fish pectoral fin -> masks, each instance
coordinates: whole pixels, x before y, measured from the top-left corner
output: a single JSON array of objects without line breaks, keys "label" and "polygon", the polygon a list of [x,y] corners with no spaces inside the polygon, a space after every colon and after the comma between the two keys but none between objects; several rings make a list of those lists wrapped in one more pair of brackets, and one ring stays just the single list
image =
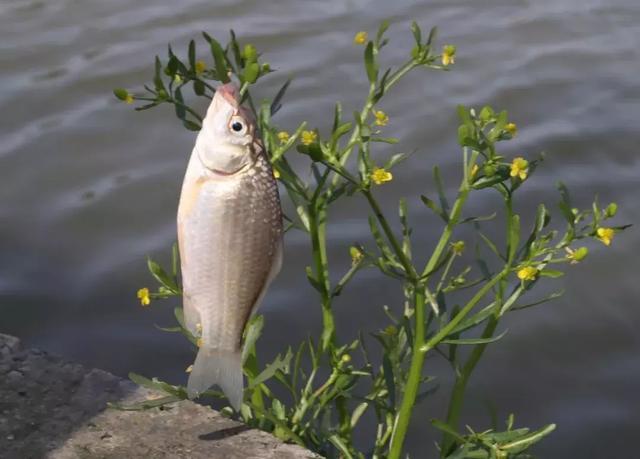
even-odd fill
[{"label": "fish pectoral fin", "polygon": [[188,380],[187,388],[188,396],[192,399],[197,397],[214,385],[218,385],[228,399],[233,408],[237,411],[240,409],[243,397],[243,379],[241,355],[240,351],[233,351],[201,347],[199,350]]}]

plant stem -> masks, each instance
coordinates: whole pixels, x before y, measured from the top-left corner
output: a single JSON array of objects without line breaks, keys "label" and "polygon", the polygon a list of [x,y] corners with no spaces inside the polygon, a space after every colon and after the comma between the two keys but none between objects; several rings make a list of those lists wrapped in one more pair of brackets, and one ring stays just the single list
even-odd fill
[{"label": "plant stem", "polygon": [[[486,284],[456,316],[449,324],[445,327],[424,346],[425,334],[425,326],[424,307],[425,301],[423,284],[416,284],[414,289],[416,301],[415,308],[416,320],[412,358],[409,375],[400,409],[397,415],[391,441],[389,459],[399,459],[402,450],[413,408],[422,376],[422,371],[427,351],[442,340],[471,310],[475,305],[497,281],[498,277]],[[448,222],[432,255],[424,268],[423,275],[432,271],[438,262],[450,239],[454,228],[459,219],[470,190],[466,169],[465,171],[458,196],[450,213]],[[478,153],[473,152],[470,162],[466,167],[472,168]]]},{"label": "plant stem", "polygon": [[[469,185],[466,170],[460,187],[458,195],[450,212],[447,224],[436,247],[433,252],[423,271],[423,277],[434,269],[437,264],[451,237],[454,228],[457,224],[468,196],[471,189]],[[471,156],[467,169],[472,169],[479,152],[474,151]]]},{"label": "plant stem", "polygon": [[[508,275],[509,270],[505,269],[484,285],[474,296],[458,313],[451,321],[423,345],[425,328],[424,319],[424,297],[421,289],[416,289],[416,331],[410,372],[400,410],[396,418],[396,423],[391,441],[389,459],[399,459],[401,454],[413,407],[422,375],[422,369],[427,352],[437,346],[469,313],[484,296],[492,289],[495,284]],[[422,301],[422,308],[417,307],[418,292]]]},{"label": "plant stem", "polygon": [[[464,365],[459,375],[456,379],[450,398],[447,416],[447,424],[457,430],[458,423],[463,404],[467,384],[472,373],[487,347],[488,343],[485,343],[476,345]],[[450,454],[455,442],[454,436],[444,432],[441,449],[441,457],[445,457]],[[482,338],[491,338],[498,324],[498,317],[494,314],[488,321],[482,334]]]},{"label": "plant stem", "polygon": [[411,364],[408,378],[399,413],[397,414],[390,444],[389,459],[399,459],[402,452],[405,438],[408,428],[411,415],[422,377],[422,371],[424,363],[424,353],[419,350],[425,338],[425,304],[424,289],[416,287],[414,290],[416,326],[414,338],[414,344]]},{"label": "plant stem", "polygon": [[315,273],[317,277],[317,281],[321,288],[320,292],[323,323],[322,342],[322,349],[327,350],[335,342],[335,323],[333,313],[331,309],[331,290],[330,281],[328,275],[328,262],[326,246],[326,206],[323,200],[318,201],[312,201],[309,206],[309,226],[312,242],[312,252],[315,264]]}]

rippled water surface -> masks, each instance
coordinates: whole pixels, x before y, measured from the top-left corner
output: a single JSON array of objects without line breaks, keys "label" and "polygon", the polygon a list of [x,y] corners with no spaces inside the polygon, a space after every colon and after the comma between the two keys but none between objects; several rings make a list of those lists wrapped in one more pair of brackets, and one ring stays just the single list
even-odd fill
[{"label": "rippled water surface", "polygon": [[[367,80],[359,64],[361,50],[350,44],[356,30],[374,31],[380,20],[390,17],[392,41],[385,59],[398,64],[411,44],[408,24],[414,18],[424,26],[439,25],[442,41],[459,45],[458,63],[453,72],[416,72],[382,104],[391,117],[388,130],[404,139],[398,148],[419,150],[380,195],[392,213],[397,198],[408,194],[417,237],[424,251],[433,245],[438,225],[421,207],[417,194],[433,192],[429,169],[440,163],[454,192],[459,156],[455,140],[455,104],[506,107],[521,129],[517,139],[506,146],[505,154],[548,152],[548,160],[522,193],[521,209],[529,209],[541,200],[552,205],[557,199],[553,183],[562,178],[573,191],[574,199],[586,206],[594,193],[605,203],[615,198],[621,207],[620,222],[639,221],[640,166],[638,157],[640,108],[640,6],[636,0],[369,2],[356,0],[319,2],[198,1],[2,0],[0,10],[0,331],[20,336],[26,343],[123,375],[132,370],[180,382],[193,354],[180,338],[159,332],[152,324],[170,324],[170,306],[143,310],[136,304],[135,290],[150,282],[143,261],[147,254],[165,260],[175,236],[174,220],[179,188],[195,135],[181,128],[168,107],[138,114],[113,99],[112,87],[138,88],[151,77],[153,54],[165,54],[168,41],[179,51],[202,30],[223,38],[232,27],[243,40],[256,43],[277,71],[261,85],[262,96],[270,96],[289,74],[295,80],[277,122],[290,129],[301,119],[325,128],[335,99],[354,109],[365,94]],[[638,308],[640,234],[634,229],[618,237],[612,247],[595,246],[588,262],[575,267],[554,286],[566,289],[564,297],[552,304],[511,316],[505,325],[510,331],[501,344],[491,347],[472,382],[464,421],[480,429],[490,425],[489,405],[494,405],[501,420],[512,410],[522,424],[534,426],[556,421],[560,429],[536,450],[542,458],[632,457],[640,421],[640,312]],[[287,235],[285,267],[263,303],[268,329],[262,343],[269,354],[317,330],[320,312],[301,268],[309,262],[305,238],[293,233]],[[347,338],[359,329],[373,330],[382,323],[381,305],[397,305],[398,291],[366,271],[341,298],[338,311],[340,332]],[[347,248],[354,240],[367,240],[365,203],[353,197],[333,210],[330,231],[331,255],[338,273],[349,264]],[[423,434],[429,418],[442,415],[444,393],[417,408],[411,443],[412,457],[425,457],[434,450]],[[484,212],[496,203],[485,194],[472,201],[474,212]]]}]

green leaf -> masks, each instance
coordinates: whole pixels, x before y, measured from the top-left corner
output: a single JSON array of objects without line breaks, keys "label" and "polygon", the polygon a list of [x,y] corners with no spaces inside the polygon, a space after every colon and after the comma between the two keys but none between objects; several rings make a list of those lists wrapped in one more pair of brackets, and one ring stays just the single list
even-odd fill
[{"label": "green leaf", "polygon": [[188,49],[188,53],[189,63],[191,69],[195,74],[196,64],[196,48],[195,41],[191,40],[189,43]]},{"label": "green leaf", "polygon": [[155,68],[154,83],[156,91],[161,91],[161,90],[166,92],[166,89],[161,77],[162,65],[160,60],[158,56],[156,56],[155,61]]},{"label": "green leaf", "polygon": [[402,242],[402,248],[404,253],[407,258],[411,259],[411,241],[410,236],[412,231],[409,225],[408,220],[408,211],[407,202],[405,198],[401,198],[399,202],[399,215],[402,228],[403,239]]},{"label": "green leaf", "polygon": [[385,383],[387,389],[390,406],[395,407],[396,403],[396,395],[395,378],[392,365],[388,355],[385,351],[383,358],[383,371]]},{"label": "green leaf", "polygon": [[443,182],[441,177],[440,170],[438,166],[434,166],[433,171],[434,182],[435,182],[437,189],[440,202],[440,206],[443,212],[447,215],[449,214],[449,205],[445,194]]},{"label": "green leaf", "polygon": [[477,313],[470,317],[466,318],[462,321],[451,331],[450,335],[456,335],[462,332],[475,327],[483,322],[493,315],[494,311],[495,302],[492,302],[484,308]]},{"label": "green leaf", "polygon": [[227,60],[223,50],[220,44],[214,38],[210,37],[210,42],[211,52],[214,59],[217,79],[224,83],[230,82],[228,71]]},{"label": "green leaf", "polygon": [[446,339],[442,339],[441,344],[469,345],[487,344],[490,343],[495,342],[499,340],[505,336],[508,331],[509,330],[505,330],[504,332],[499,335],[493,337],[487,338],[472,338],[464,339],[466,338]]},{"label": "green leaf", "polygon": [[165,70],[165,74],[173,78],[175,75],[177,71],[178,67],[178,60],[176,56],[172,55],[170,56],[167,66]]},{"label": "green leaf", "polygon": [[186,119],[184,120],[183,121],[183,126],[187,129],[191,131],[200,131],[201,129],[201,125],[193,121]]},{"label": "green leaf", "polygon": [[175,111],[176,115],[179,119],[184,120],[186,116],[186,109],[184,104],[184,100],[181,92],[181,88],[179,87],[175,89],[174,97],[177,103],[175,103]]},{"label": "green leaf", "polygon": [[421,34],[421,30],[419,26],[416,21],[413,21],[410,28],[416,42],[416,46],[421,46],[422,40]]},{"label": "green leaf", "polygon": [[334,435],[329,436],[329,440],[340,452],[342,458],[347,459],[353,459],[346,442],[336,434],[332,434]]},{"label": "green leaf", "polygon": [[151,273],[156,280],[161,284],[173,291],[177,291],[179,290],[175,282],[164,270],[161,266],[150,258],[148,258],[147,263],[148,268]]},{"label": "green leaf", "polygon": [[397,144],[399,141],[399,139],[391,137],[371,137],[370,141],[373,142],[383,143],[392,144]]},{"label": "green leaf", "polygon": [[115,97],[122,101],[126,100],[127,97],[129,93],[126,89],[121,88],[117,88],[113,90]]},{"label": "green leaf", "polygon": [[317,291],[321,293],[324,291],[323,287],[318,281],[315,277],[312,268],[308,265],[305,269],[306,274],[309,282]]},{"label": "green leaf", "polygon": [[389,27],[389,25],[390,25],[388,20],[383,20],[380,25],[376,35],[376,45],[380,45],[381,42],[384,35],[384,34]]},{"label": "green leaf", "polygon": [[296,146],[296,150],[300,153],[307,155],[315,162],[320,162],[323,158],[323,153],[321,148],[318,143],[312,143],[314,144],[306,145],[300,144]]},{"label": "green leaf", "polygon": [[486,216],[476,216],[468,217],[459,222],[461,223],[459,224],[471,223],[487,221],[493,220],[497,215],[497,213],[495,212],[491,214]]},{"label": "green leaf", "polygon": [[351,414],[351,416],[350,425],[352,429],[356,426],[358,422],[361,417],[365,412],[369,405],[369,403],[367,402],[362,402],[354,408]]},{"label": "green leaf", "polygon": [[426,44],[429,47],[431,47],[437,36],[438,29],[436,28],[438,27],[432,27],[430,30],[430,31]]},{"label": "green leaf", "polygon": [[457,112],[459,117],[463,124],[469,128],[473,131],[474,129],[473,121],[472,120],[469,113],[469,109],[466,106],[462,105],[458,105],[457,108]]},{"label": "green leaf", "polygon": [[353,125],[350,121],[345,123],[341,124],[335,128],[332,135],[332,140],[336,141],[341,137],[351,131]]},{"label": "green leaf", "polygon": [[516,454],[524,451],[534,444],[538,442],[555,430],[556,426],[555,424],[550,424],[538,430],[525,435],[509,443],[501,445],[501,449],[509,452],[512,454]]},{"label": "green leaf", "polygon": [[171,327],[161,327],[156,325],[155,327],[160,330],[163,331],[173,333],[181,333],[183,329],[179,326]]},{"label": "green leaf", "polygon": [[269,379],[273,377],[278,370],[285,372],[287,372],[290,362],[293,356],[291,349],[289,348],[284,356],[279,355],[269,364],[265,368],[251,383],[249,390],[261,384]]},{"label": "green leaf", "polygon": [[495,115],[493,109],[489,106],[484,106],[481,110],[479,116],[482,121],[487,122],[492,119]]},{"label": "green leaf", "polygon": [[397,154],[395,154],[391,156],[387,162],[385,163],[383,168],[386,170],[390,170],[395,166],[406,159],[409,155],[401,153]]},{"label": "green leaf", "polygon": [[517,249],[519,244],[520,236],[520,220],[519,215],[515,214],[511,216],[510,232],[508,236],[509,237],[508,244],[508,257],[507,259],[510,264],[514,260]]},{"label": "green leaf", "polygon": [[506,261],[505,257],[501,254],[496,245],[485,235],[482,232],[478,231],[478,235],[479,234],[481,238],[493,253],[495,254],[501,259]]},{"label": "green leaf", "polygon": [[205,85],[203,81],[199,80],[194,80],[193,83],[194,93],[199,96],[200,96],[204,95],[205,91]]},{"label": "green leaf", "polygon": [[466,442],[465,441],[464,437],[459,434],[455,429],[446,423],[437,419],[431,419],[430,421],[433,426],[437,429],[453,437],[457,441],[462,443]]},{"label": "green leaf", "polygon": [[375,55],[373,42],[369,42],[366,47],[364,55],[366,72],[370,83],[374,84],[377,80],[378,70],[378,66]]},{"label": "green leaf", "polygon": [[371,233],[378,248],[384,257],[386,261],[391,263],[395,266],[399,267],[400,266],[395,256],[388,245],[385,240],[382,236],[379,229],[377,221],[373,216],[369,216],[369,224]]},{"label": "green leaf", "polygon": [[173,395],[169,395],[164,397],[148,400],[145,400],[138,402],[130,404],[123,404],[115,402],[111,402],[107,403],[108,408],[116,409],[122,411],[139,411],[151,409],[161,407],[173,403],[180,401],[182,398]]},{"label": "green leaf", "polygon": [[242,352],[242,361],[244,365],[249,354],[254,347],[256,343],[262,332],[264,325],[264,316],[260,315],[255,315],[257,316],[252,317],[245,328],[244,335],[244,340]]},{"label": "green leaf", "polygon": [[565,293],[562,289],[561,291],[552,293],[552,294],[538,301],[522,305],[518,305],[511,308],[512,312],[513,311],[524,309],[545,303],[553,300],[560,297]]},{"label": "green leaf", "polygon": [[437,215],[446,223],[448,222],[448,215],[433,201],[427,197],[423,195],[420,196],[420,197],[423,203]]},{"label": "green leaf", "polygon": [[558,278],[564,275],[564,272],[557,270],[548,269],[544,269],[539,272],[541,276],[553,278]]},{"label": "green leaf", "polygon": [[342,117],[342,106],[340,102],[336,102],[334,110],[334,116],[332,128],[332,132],[336,132],[341,123]]},{"label": "green leaf", "polygon": [[238,68],[242,68],[242,63],[243,61],[239,45],[235,33],[232,28],[230,31],[230,40],[229,45],[233,53],[234,59]]},{"label": "green leaf", "polygon": [[557,204],[563,215],[569,224],[573,227],[575,223],[575,217],[572,211],[573,206],[572,205],[568,188],[562,182],[558,182],[557,187],[560,192],[561,196],[561,202]]},{"label": "green leaf", "polygon": [[292,80],[289,77],[279,90],[273,100],[270,107],[270,112],[271,116],[278,112],[282,106],[281,102]]}]

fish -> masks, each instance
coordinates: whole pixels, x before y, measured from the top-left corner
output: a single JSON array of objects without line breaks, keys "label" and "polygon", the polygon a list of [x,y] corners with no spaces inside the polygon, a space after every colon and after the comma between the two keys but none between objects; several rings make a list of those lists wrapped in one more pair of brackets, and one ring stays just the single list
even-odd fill
[{"label": "fish", "polygon": [[214,385],[218,385],[234,408],[238,411],[243,401],[242,339],[244,329],[248,321],[258,308],[269,286],[280,270],[283,256],[283,223],[278,187],[252,112],[241,104],[239,90],[233,83],[227,83],[217,89],[204,118],[188,163],[181,191],[177,215],[177,228],[181,270],[185,327],[198,339],[198,351],[188,379],[187,394],[194,399]]}]

